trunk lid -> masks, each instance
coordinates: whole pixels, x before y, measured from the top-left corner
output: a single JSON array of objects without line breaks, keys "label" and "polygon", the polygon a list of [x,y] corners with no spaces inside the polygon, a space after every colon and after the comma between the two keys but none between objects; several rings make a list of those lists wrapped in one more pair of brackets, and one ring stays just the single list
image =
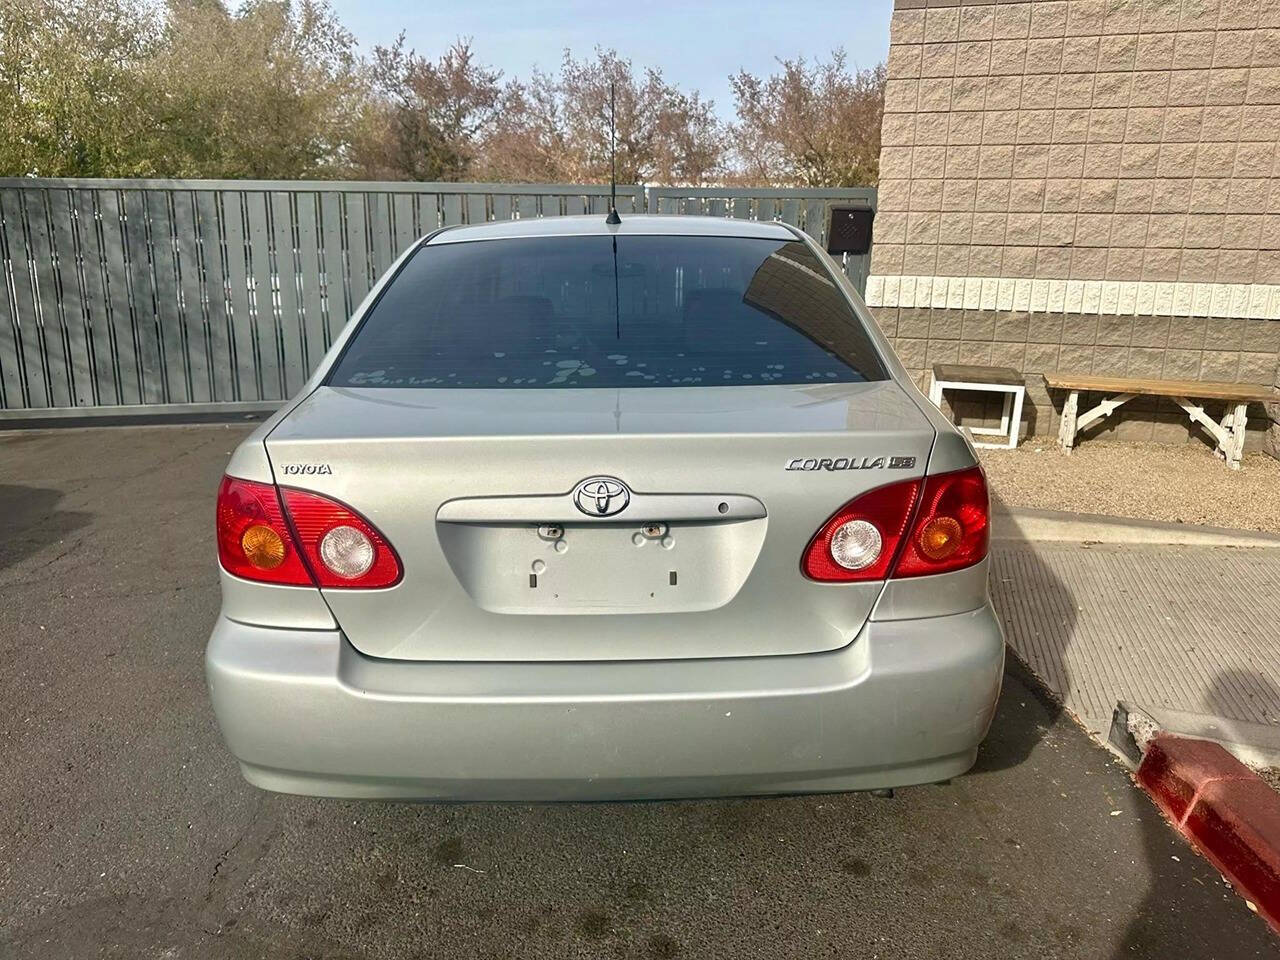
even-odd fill
[{"label": "trunk lid", "polygon": [[[839,648],[851,641],[868,617],[883,584],[818,584],[800,573],[800,557],[811,536],[836,509],[865,490],[924,473],[935,431],[907,394],[892,381],[817,385],[545,390],[319,388],[278,425],[265,442],[277,482],[338,498],[366,516],[393,544],[405,566],[402,582],[383,590],[322,591],[349,642],[366,655],[395,659],[492,661],[658,659],[794,654]],[[604,481],[583,494],[579,485],[593,477]]]}]

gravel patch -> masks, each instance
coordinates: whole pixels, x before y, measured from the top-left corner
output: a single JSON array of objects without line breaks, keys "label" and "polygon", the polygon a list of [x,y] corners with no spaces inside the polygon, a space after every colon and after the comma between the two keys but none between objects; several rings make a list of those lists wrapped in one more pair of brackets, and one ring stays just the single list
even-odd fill
[{"label": "gravel patch", "polygon": [[1231,471],[1204,446],[1151,443],[1090,442],[1080,446],[1068,456],[1050,439],[1031,439],[1016,450],[979,450],[995,501],[1011,507],[1060,510],[1158,521],[1217,526],[1280,533],[1280,461],[1260,452],[1246,453],[1240,471]]},{"label": "gravel patch", "polygon": [[1280,768],[1272,767],[1258,769],[1259,776],[1271,786],[1273,790],[1280,792]]}]

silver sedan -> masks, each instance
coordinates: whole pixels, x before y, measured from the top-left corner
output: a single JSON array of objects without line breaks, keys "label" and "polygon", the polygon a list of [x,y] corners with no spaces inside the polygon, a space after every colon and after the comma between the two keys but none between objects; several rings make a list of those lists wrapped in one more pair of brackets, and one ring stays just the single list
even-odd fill
[{"label": "silver sedan", "polygon": [[636,216],[544,219],[446,229],[419,240],[375,286],[303,390],[234,451],[218,493],[216,521],[223,603],[207,649],[207,679],[221,731],[249,781],[268,790],[348,798],[565,800],[859,790],[945,780],[969,769],[991,720],[1002,675],[1004,642],[987,593],[989,507],[985,480],[968,441],[917,392],[840,268],[807,236],[783,224],[722,219]]}]

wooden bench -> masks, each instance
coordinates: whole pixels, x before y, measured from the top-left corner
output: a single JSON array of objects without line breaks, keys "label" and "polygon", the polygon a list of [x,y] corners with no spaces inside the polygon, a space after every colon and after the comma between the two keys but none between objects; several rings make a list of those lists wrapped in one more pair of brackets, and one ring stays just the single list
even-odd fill
[{"label": "wooden bench", "polygon": [[1000,428],[984,427],[965,428],[970,434],[1002,437],[1001,443],[974,442],[974,446],[988,448],[1015,448],[1018,442],[1025,391],[1025,379],[1013,368],[973,365],[949,364],[937,364],[932,367],[928,398],[941,409],[944,390],[958,390],[996,392],[1005,395]]},{"label": "wooden bench", "polygon": [[[1247,405],[1252,402],[1267,402],[1276,398],[1272,387],[1252,384],[1108,377],[1057,372],[1042,375],[1047,388],[1068,391],[1059,428],[1059,443],[1068,454],[1076,443],[1078,432],[1092,423],[1110,415],[1138,395],[1169,397],[1184,410],[1192,422],[1205,428],[1216,442],[1215,453],[1233,469],[1239,469],[1245,438]],[[1226,401],[1228,411],[1221,421],[1216,421],[1207,415],[1202,404],[1193,403],[1191,398]],[[1080,392],[1100,393],[1107,396],[1098,405],[1083,413],[1078,412]]]}]

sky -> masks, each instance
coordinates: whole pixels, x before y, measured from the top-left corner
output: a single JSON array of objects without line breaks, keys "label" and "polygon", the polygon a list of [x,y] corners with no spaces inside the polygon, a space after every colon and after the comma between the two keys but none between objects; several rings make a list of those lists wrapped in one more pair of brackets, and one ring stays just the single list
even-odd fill
[{"label": "sky", "polygon": [[799,0],[752,3],[748,0],[649,0],[643,3],[609,2],[520,3],[515,0],[458,0],[440,5],[408,0],[330,0],[344,25],[355,34],[364,50],[391,42],[403,30],[409,45],[433,59],[458,37],[471,37],[481,61],[502,70],[508,78],[527,76],[535,66],[548,70],[556,69],[566,46],[581,58],[596,46],[613,47],[636,68],[659,67],[667,79],[715,101],[718,113],[727,119],[734,111],[728,76],[744,69],[762,76],[773,72],[778,58],[827,57],[835,46],[844,48],[852,65],[870,67],[886,58],[892,0]]}]

